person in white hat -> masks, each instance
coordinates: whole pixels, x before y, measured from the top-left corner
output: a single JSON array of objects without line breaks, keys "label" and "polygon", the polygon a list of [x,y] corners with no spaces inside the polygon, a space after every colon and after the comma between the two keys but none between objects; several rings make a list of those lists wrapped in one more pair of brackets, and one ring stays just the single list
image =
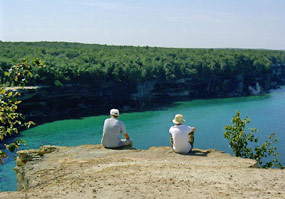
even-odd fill
[{"label": "person in white hat", "polygon": [[176,114],[174,119],[172,120],[175,125],[173,126],[169,129],[171,146],[174,151],[178,153],[187,153],[191,151],[193,147],[194,141],[194,133],[196,130],[196,128],[191,126],[183,125],[183,124],[185,121],[182,114]]},{"label": "person in white hat", "polygon": [[[111,109],[110,112],[110,118],[106,119],[104,123],[103,132],[101,143],[104,147],[109,148],[116,148],[124,146],[131,146],[134,144],[133,143],[126,131],[126,129],[125,125],[122,121],[118,120],[119,114],[119,110],[117,109]],[[126,139],[121,139],[121,137],[122,133],[125,138]]]}]

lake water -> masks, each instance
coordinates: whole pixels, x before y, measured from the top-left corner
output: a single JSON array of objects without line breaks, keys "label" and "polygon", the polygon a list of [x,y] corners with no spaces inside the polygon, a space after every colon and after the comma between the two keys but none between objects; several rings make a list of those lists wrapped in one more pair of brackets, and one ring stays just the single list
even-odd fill
[{"label": "lake water", "polygon": [[[120,118],[125,122],[129,135],[134,141],[134,147],[141,149],[147,149],[152,146],[169,146],[169,135],[168,130],[172,123],[175,114],[179,113],[183,114],[187,124],[196,127],[195,138],[195,148],[207,149],[212,148],[230,153],[232,152],[223,136],[225,125],[231,124],[231,120],[236,110],[240,110],[242,119],[247,116],[251,119],[251,123],[247,126],[258,128],[259,132],[257,135],[262,141],[274,131],[279,140],[275,145],[279,154],[279,161],[285,165],[285,87],[283,87],[263,96],[256,96],[236,98],[218,99],[197,100],[185,102],[176,102],[173,106],[161,108],[153,111],[126,113],[121,113]],[[23,132],[21,137],[26,141],[27,145],[20,149],[25,149],[38,148],[43,145],[74,146],[88,144],[99,144],[101,139],[103,122],[109,116],[103,115],[73,120],[65,120],[44,124]],[[0,167],[0,190],[5,191],[9,191],[16,190],[16,176],[12,168],[16,166],[12,156],[5,160],[5,165]]]}]

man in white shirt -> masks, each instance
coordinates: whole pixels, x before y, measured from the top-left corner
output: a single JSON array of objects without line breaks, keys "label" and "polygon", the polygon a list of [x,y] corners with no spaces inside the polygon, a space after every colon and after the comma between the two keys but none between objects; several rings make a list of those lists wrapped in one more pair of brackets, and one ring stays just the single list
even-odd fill
[{"label": "man in white shirt", "polygon": [[[119,114],[119,110],[117,109],[111,109],[110,112],[110,116],[111,118],[106,119],[104,123],[102,141],[101,139],[101,143],[104,147],[109,148],[116,148],[124,146],[132,146],[133,144],[132,140],[130,139],[128,134],[127,134],[125,125],[122,121],[118,120]],[[126,139],[121,139],[121,135],[123,134]]]},{"label": "man in white shirt", "polygon": [[194,141],[194,133],[196,130],[196,128],[194,127],[184,125],[182,124],[186,121],[183,119],[183,115],[179,114],[176,114],[174,119],[172,120],[175,125],[173,126],[169,129],[171,145],[174,151],[178,153],[187,153],[191,151],[193,147]]}]

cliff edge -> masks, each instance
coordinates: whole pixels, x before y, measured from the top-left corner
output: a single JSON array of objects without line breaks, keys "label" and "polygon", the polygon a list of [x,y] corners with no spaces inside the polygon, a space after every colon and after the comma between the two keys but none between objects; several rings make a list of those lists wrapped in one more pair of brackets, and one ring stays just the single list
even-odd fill
[{"label": "cliff edge", "polygon": [[70,199],[87,198],[190,198],[285,198],[285,174],[284,170],[274,169],[262,169],[256,168],[257,164],[254,160],[238,158],[215,150],[206,150],[194,149],[192,153],[188,155],[175,154],[170,147],[153,147],[148,150],[128,149],[118,150],[106,149],[98,145],[82,145],[84,146],[70,147],[44,146],[37,150],[33,150],[19,151],[16,170],[18,181],[18,192],[6,192],[0,193],[0,199],[17,198],[66,198]]}]

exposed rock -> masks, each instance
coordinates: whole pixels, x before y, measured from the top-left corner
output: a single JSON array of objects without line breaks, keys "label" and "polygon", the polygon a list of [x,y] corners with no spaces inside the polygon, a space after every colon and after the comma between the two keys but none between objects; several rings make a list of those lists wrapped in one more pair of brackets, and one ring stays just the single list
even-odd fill
[{"label": "exposed rock", "polygon": [[18,156],[16,160],[16,165],[18,166],[14,168],[15,171],[17,175],[17,189],[20,190],[25,190],[35,186],[33,182],[32,183],[32,179],[27,176],[27,172],[30,168],[23,167],[25,166],[27,162],[33,161],[34,164],[36,161],[40,161],[43,159],[43,155],[47,153],[49,153],[60,150],[59,149],[59,147],[46,145],[47,146],[42,146],[39,150],[33,149],[28,150],[20,151],[17,152]]},{"label": "exposed rock", "polygon": [[[190,198],[234,198],[285,198],[285,170],[273,169],[268,170],[256,168],[256,161],[248,159],[237,158],[225,153],[214,150],[206,150],[194,149],[192,153],[188,155],[175,154],[169,147],[153,147],[148,150],[129,149],[121,150],[106,149],[99,145],[85,145],[76,147],[57,147],[53,146],[45,147],[39,150],[26,151],[18,152],[29,159],[35,156],[35,160],[26,162],[25,166],[17,166],[18,173],[22,173],[21,178],[18,182],[22,185],[17,188],[22,191],[14,192],[4,192],[0,193],[0,199],[17,198],[100,198]],[[38,158],[37,154],[41,154],[44,150],[45,154]]]},{"label": "exposed rock", "polygon": [[137,92],[133,93],[131,97],[132,99],[132,100],[136,101],[139,105],[139,106],[143,106],[143,107],[147,105],[151,104],[152,97],[151,93],[154,88],[156,81],[154,80],[152,81],[148,81],[142,82],[137,85]]},{"label": "exposed rock", "polygon": [[278,64],[273,64],[272,67],[272,73],[275,79],[275,81],[282,84],[283,83],[285,83],[285,64],[280,64],[280,63]]},{"label": "exposed rock", "polygon": [[251,95],[258,95],[262,93],[263,92],[261,87],[258,82],[257,82],[255,86],[255,88],[251,86],[248,87],[248,89]]}]

